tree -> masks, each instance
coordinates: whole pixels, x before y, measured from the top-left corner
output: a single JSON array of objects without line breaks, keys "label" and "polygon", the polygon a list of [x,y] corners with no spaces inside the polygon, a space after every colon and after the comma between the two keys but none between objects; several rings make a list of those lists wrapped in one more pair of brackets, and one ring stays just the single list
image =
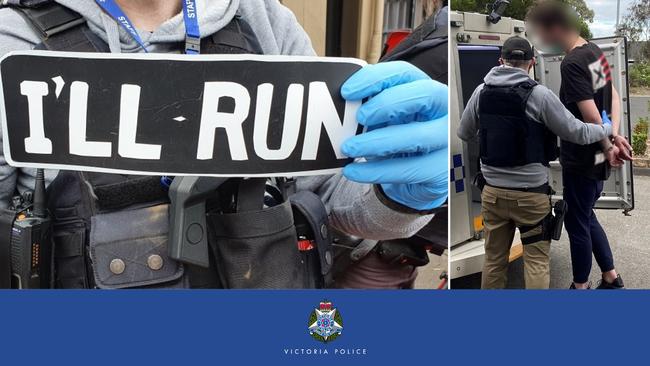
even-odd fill
[{"label": "tree", "polygon": [[635,0],[628,9],[628,13],[625,17],[618,30],[618,32],[634,42],[643,42],[642,55],[646,60],[650,58],[650,45],[648,44],[650,41],[650,0]]},{"label": "tree", "polygon": [[[593,22],[595,13],[589,8],[584,0],[560,0],[574,7],[579,16],[579,25],[581,34],[584,38],[589,39],[593,37],[588,24]],[[466,11],[483,13],[488,14],[488,8],[495,0],[451,0],[451,9],[458,11]],[[534,4],[536,0],[512,0],[504,15],[505,16],[517,19],[524,20],[526,16],[528,9]],[[647,2],[650,0],[643,0]]]},{"label": "tree", "polygon": [[650,0],[634,0],[628,9],[628,13],[624,18],[619,30],[621,32],[633,41],[646,41],[650,40]]}]

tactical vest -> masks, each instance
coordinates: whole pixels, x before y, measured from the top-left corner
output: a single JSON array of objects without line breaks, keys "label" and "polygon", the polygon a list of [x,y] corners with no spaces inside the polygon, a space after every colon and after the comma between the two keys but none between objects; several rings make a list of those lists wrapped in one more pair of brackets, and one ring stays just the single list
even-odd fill
[{"label": "tactical vest", "polygon": [[558,157],[557,137],[543,124],[530,119],[526,113],[528,100],[537,83],[531,79],[513,86],[501,87],[486,85],[480,94],[479,105],[480,145],[480,157],[483,164],[495,167],[516,167],[534,163],[538,163],[548,166],[550,161],[554,161]]},{"label": "tactical vest", "polygon": [[444,7],[435,15],[425,20],[422,25],[415,29],[411,35],[392,50],[381,58],[380,62],[399,61],[397,60],[406,61],[416,66],[426,73],[433,79],[448,85],[448,23],[448,8]]},{"label": "tactical vest", "polygon": [[[161,177],[150,177],[70,171],[61,171],[48,188],[48,209],[53,218],[54,272],[55,288],[319,288],[328,285],[332,258],[325,206],[318,196],[310,192],[295,193],[283,186],[267,184],[267,179],[230,179],[206,202],[210,248],[209,269],[181,263],[169,258],[167,251],[170,201]],[[36,49],[59,51],[94,52],[110,52],[107,44],[91,31],[81,15],[50,0],[28,0],[14,6],[43,37]],[[236,16],[232,22],[216,33],[201,40],[201,52],[209,54],[263,54],[252,28],[242,19]],[[185,45],[179,42],[178,48],[181,52]]]}]

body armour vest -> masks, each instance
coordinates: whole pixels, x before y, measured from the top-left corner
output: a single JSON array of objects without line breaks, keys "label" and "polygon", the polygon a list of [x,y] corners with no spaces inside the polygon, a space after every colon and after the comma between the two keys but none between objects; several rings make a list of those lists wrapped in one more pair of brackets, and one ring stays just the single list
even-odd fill
[{"label": "body armour vest", "polygon": [[480,147],[480,157],[483,164],[496,167],[512,167],[538,163],[548,166],[550,161],[554,161],[558,157],[557,137],[542,123],[533,120],[527,116],[526,109],[529,98],[537,84],[533,79],[522,83],[505,87],[485,85],[481,93],[479,103]]}]

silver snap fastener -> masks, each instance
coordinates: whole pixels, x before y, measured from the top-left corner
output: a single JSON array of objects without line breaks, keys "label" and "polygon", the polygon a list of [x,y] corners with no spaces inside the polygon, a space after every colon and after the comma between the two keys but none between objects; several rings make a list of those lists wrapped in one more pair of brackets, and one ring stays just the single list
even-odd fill
[{"label": "silver snap fastener", "polygon": [[123,260],[119,259],[114,259],[110,262],[109,267],[110,271],[114,274],[118,275],[124,272],[125,268],[125,264]]},{"label": "silver snap fastener", "polygon": [[327,250],[325,254],[325,260],[327,265],[332,265],[332,255],[331,251]]},{"label": "silver snap fastener", "polygon": [[153,254],[155,255],[150,255],[147,260],[147,264],[150,269],[155,270],[159,270],[162,268],[163,264],[163,260],[161,256],[159,255]]}]

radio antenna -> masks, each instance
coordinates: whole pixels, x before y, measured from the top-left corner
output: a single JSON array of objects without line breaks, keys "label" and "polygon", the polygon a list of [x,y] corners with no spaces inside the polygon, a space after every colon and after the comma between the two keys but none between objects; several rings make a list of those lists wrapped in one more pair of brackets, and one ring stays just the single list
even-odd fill
[{"label": "radio antenna", "polygon": [[37,169],[35,183],[33,199],[33,212],[34,216],[41,218],[46,217],[45,202],[45,188],[44,169]]}]

